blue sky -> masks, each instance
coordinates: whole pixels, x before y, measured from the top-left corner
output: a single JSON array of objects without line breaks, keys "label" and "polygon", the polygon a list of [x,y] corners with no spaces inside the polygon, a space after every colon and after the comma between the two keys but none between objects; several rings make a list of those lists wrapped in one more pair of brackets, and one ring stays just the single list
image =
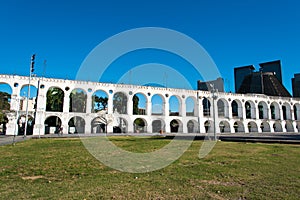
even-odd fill
[{"label": "blue sky", "polygon": [[[0,1],[0,42],[1,46],[0,67],[0,74],[10,74],[29,75],[30,56],[36,52],[35,73],[40,76],[75,79],[77,71],[85,58],[99,43],[116,34],[126,30],[142,27],[162,27],[172,29],[188,35],[204,47],[216,64],[226,84],[225,89],[234,91],[233,67],[254,64],[257,69],[259,63],[280,59],[282,61],[283,81],[288,90],[291,91],[291,79],[294,73],[300,73],[300,61],[299,57],[300,47],[300,14],[299,10],[300,4],[297,0],[251,0],[215,0],[199,1],[195,0],[175,1],[163,0],[139,1],[135,0],[119,1],[114,0],[106,1],[78,0],[68,1],[46,0],[42,1],[24,0]],[[128,70],[136,64],[142,65],[144,62],[134,62],[134,57],[128,55],[127,61],[118,60],[121,66],[129,63]],[[156,58],[156,62],[166,63],[170,66],[175,63],[172,56],[166,56],[164,52],[160,60]],[[106,81],[114,82],[115,74],[108,72]],[[191,72],[185,76],[190,76],[193,82],[198,78]],[[145,62],[152,62],[148,58]],[[43,60],[47,60],[46,65]]]}]

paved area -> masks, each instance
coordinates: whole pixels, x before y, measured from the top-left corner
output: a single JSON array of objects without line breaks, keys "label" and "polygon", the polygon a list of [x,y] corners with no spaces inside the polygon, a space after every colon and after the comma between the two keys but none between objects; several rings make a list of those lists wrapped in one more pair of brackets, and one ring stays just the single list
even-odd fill
[{"label": "paved area", "polygon": [[[162,136],[168,139],[172,139],[176,137],[176,139],[190,139],[201,140],[208,139],[207,135],[203,133],[190,134],[169,134],[147,133],[132,133],[130,134],[115,133],[111,134],[53,134],[37,136],[28,136],[24,138],[23,136],[16,136],[14,139],[14,136],[10,136],[0,135],[0,146],[5,145],[11,144],[29,139],[46,138],[65,138],[84,137],[107,136]],[[222,141],[239,142],[253,142],[274,143],[281,143],[296,144],[300,144],[300,133],[239,133],[237,134],[217,134],[217,139]],[[209,138],[213,140],[214,136],[213,133],[210,133]]]}]

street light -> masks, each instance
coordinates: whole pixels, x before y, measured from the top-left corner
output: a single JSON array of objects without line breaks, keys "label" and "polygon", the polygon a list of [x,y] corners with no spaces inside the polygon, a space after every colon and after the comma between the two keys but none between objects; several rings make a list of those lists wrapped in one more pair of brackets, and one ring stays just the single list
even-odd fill
[{"label": "street light", "polygon": [[214,136],[214,140],[217,140],[216,133],[216,120],[215,105],[215,100],[217,99],[217,95],[215,94],[216,90],[213,83],[210,84],[210,85],[212,89],[211,92],[212,92],[213,106],[213,124]]}]

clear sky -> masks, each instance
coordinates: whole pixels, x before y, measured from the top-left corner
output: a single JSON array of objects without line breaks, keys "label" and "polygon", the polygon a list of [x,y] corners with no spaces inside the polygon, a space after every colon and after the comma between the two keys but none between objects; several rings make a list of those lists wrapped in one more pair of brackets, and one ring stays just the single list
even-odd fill
[{"label": "clear sky", "polygon": [[[153,0],[149,1],[137,0],[111,0],[107,1],[99,0],[87,0],[83,1],[75,0],[46,0],[42,1],[24,0],[0,1],[0,74],[10,74],[29,75],[30,56],[36,52],[35,74],[41,76],[74,79],[78,69],[85,58],[93,48],[106,39],[120,32],[130,29],[142,27],[162,27],[172,29],[186,34],[202,45],[210,55],[218,67],[221,74],[225,81],[225,89],[234,91],[233,67],[253,64],[257,69],[259,63],[276,60],[282,60],[283,83],[291,92],[291,79],[294,73],[300,73],[300,2],[296,0],[196,0]],[[107,81],[114,82],[113,75]],[[46,65],[43,60],[47,60]],[[167,57],[171,60],[172,56]],[[196,81],[193,86],[196,87]]]}]

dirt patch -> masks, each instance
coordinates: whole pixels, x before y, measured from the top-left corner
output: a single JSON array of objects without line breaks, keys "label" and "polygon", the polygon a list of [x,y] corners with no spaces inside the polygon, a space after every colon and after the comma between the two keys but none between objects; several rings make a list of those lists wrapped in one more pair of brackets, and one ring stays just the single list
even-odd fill
[{"label": "dirt patch", "polygon": [[44,178],[44,176],[40,176],[42,175],[38,176],[32,176],[22,177],[23,180],[34,180]]}]

